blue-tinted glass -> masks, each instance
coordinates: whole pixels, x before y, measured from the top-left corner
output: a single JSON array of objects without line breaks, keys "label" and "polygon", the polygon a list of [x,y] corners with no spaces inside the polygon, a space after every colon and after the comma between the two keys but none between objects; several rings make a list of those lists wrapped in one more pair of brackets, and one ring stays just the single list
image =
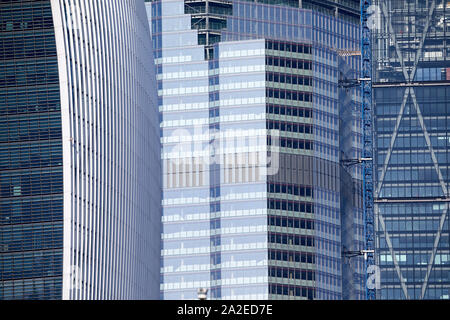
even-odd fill
[{"label": "blue-tinted glass", "polygon": [[57,60],[50,1],[24,1],[4,1],[0,7],[0,172],[0,299],[60,299],[62,292],[62,266],[63,226],[61,117],[60,112]]}]

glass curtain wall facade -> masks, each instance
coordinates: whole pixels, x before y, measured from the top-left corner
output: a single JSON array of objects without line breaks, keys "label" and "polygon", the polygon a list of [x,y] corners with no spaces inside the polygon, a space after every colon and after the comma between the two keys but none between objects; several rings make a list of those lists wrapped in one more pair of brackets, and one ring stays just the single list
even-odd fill
[{"label": "glass curtain wall facade", "polygon": [[61,110],[56,43],[50,1],[1,1],[0,6],[0,273],[0,299],[58,299],[62,298],[63,249],[63,172]]},{"label": "glass curtain wall facade", "polygon": [[377,216],[377,245],[378,263],[381,268],[381,289],[378,294],[381,299],[449,299],[450,281],[450,253],[448,207],[449,189],[450,139],[449,133],[450,119],[450,51],[448,43],[450,32],[450,5],[448,1],[404,1],[400,0],[386,1],[375,1],[376,9],[374,36],[374,93],[376,128],[376,164],[377,184],[375,198],[375,212]]},{"label": "glass curtain wall facade", "polygon": [[[342,245],[340,160],[343,149],[349,157],[358,158],[361,149],[360,126],[357,115],[350,113],[346,122],[348,137],[340,142],[340,111],[339,70],[341,63],[335,48],[359,49],[359,25],[314,11],[291,7],[241,1],[217,1],[225,7],[221,19],[225,21],[218,30],[209,34],[218,34],[216,40],[207,42],[204,35],[211,29],[196,28],[200,20],[193,12],[200,7],[199,2],[174,0],[148,3],[147,9],[152,30],[158,81],[163,170],[163,219],[161,276],[161,299],[196,299],[197,288],[208,288],[210,299],[343,299]],[[362,216],[361,207],[351,191],[347,198],[351,225],[356,231],[347,242],[362,249]],[[352,279],[352,298],[363,298],[362,263],[357,257],[351,277],[357,276],[356,284]],[[346,67],[358,71],[359,57],[344,58]],[[360,179],[360,169],[355,167],[348,171],[352,185]],[[350,104],[358,104],[358,92],[349,92]]]},{"label": "glass curtain wall facade", "polygon": [[149,29],[143,1],[45,1],[9,0],[0,2],[0,299],[157,299],[159,295],[160,216],[160,164],[159,121],[157,107],[157,93]]},{"label": "glass curtain wall facade", "polygon": [[246,1],[267,4],[276,5],[280,5],[307,9],[311,9],[314,11],[323,13],[327,15],[332,16],[356,23],[359,23],[360,19],[360,0],[243,0]]}]

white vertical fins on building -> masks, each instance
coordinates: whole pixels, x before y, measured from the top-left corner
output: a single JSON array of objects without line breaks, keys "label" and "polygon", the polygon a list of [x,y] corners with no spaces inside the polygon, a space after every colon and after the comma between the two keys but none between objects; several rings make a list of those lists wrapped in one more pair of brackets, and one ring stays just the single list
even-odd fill
[{"label": "white vertical fins on building", "polygon": [[159,299],[160,209],[160,149],[156,83],[150,34],[143,1],[127,0],[51,0],[56,38],[61,93],[64,175],[64,266],[63,299]]}]

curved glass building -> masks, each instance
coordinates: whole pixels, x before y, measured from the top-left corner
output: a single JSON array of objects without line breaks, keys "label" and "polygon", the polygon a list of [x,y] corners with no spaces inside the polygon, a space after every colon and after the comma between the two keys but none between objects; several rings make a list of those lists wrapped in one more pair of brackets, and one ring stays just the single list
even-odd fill
[{"label": "curved glass building", "polygon": [[0,299],[154,299],[159,297],[160,215],[160,152],[156,86],[149,29],[143,1],[125,1],[9,0],[0,2]]}]

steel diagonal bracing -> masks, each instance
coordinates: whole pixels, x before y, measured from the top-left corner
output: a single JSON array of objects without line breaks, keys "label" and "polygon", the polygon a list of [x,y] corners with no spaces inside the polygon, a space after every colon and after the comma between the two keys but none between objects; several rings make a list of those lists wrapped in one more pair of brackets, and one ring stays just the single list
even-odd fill
[{"label": "steel diagonal bracing", "polygon": [[415,59],[412,70],[409,77],[409,82],[412,82],[415,76],[416,71],[419,60],[422,53],[425,41],[429,28],[431,20],[435,10],[436,5],[436,1],[434,0],[433,0],[429,11],[423,33],[419,48],[416,54]]},{"label": "steel diagonal bracing", "polygon": [[396,124],[394,128],[393,135],[392,135],[389,147],[383,166],[381,174],[380,179],[376,192],[375,196],[378,198],[378,196],[381,191],[381,190],[390,160],[392,153],[396,140],[401,121],[403,117],[404,110],[410,93],[410,88],[406,88],[400,110],[396,120]]},{"label": "steel diagonal bracing", "polygon": [[427,270],[421,291],[421,299],[423,299],[424,298],[429,279],[434,262],[435,257],[439,243],[441,235],[447,215],[448,211],[449,203],[448,205],[448,201],[445,205],[445,209],[444,209],[440,219],[439,228],[436,235],[433,248],[428,265],[427,266]]},{"label": "steel diagonal bracing", "polygon": [[[426,142],[428,146],[435,169],[438,175],[439,180],[444,196],[448,198],[448,191],[442,175],[442,172],[438,162],[433,148],[431,142],[428,131],[427,131],[421,111],[416,98],[414,90],[411,91],[412,98],[422,130],[423,130]],[[427,271],[425,277],[422,287],[421,294],[421,299],[423,299],[425,294],[426,289],[428,284],[429,277],[432,269],[434,260],[438,247],[442,231],[446,218],[448,210],[448,202],[446,204],[440,219],[439,229],[437,231],[435,238],[433,247],[427,267]]]},{"label": "steel diagonal bracing", "polygon": [[[411,88],[411,94],[414,106],[416,110],[420,125],[423,131],[426,142],[429,148],[430,154],[436,171],[438,175],[439,180],[444,196],[448,198],[448,190],[444,181],[441,169],[437,160],[436,155],[432,146],[429,134],[424,122],[424,120],[414,92],[413,88]],[[421,291],[421,299],[425,298],[424,297],[433,265],[434,260],[438,247],[442,231],[446,218],[448,210],[448,203],[446,203],[445,209],[444,209],[440,219],[439,229],[437,231],[435,238],[433,247],[427,267],[427,270]]]},{"label": "steel diagonal bracing", "polygon": [[[386,4],[382,2],[382,12],[387,22],[390,34],[392,38],[402,69],[403,74],[407,83],[411,83],[416,71],[418,62],[421,55],[431,19],[434,11],[435,5],[435,0],[433,0],[429,14],[427,20],[416,56],[411,74],[408,73],[403,57],[402,53],[397,40],[392,24],[388,11]],[[406,103],[412,91],[414,91],[413,87],[406,88],[401,108],[398,115],[396,124],[386,158],[384,164],[378,187],[377,186],[376,198],[378,196],[383,184],[385,175],[387,170],[396,139],[398,135],[398,130],[404,111]]]},{"label": "steel diagonal bracing", "polygon": [[428,146],[433,163],[438,176],[441,187],[445,196],[447,196],[447,188],[444,181],[442,173],[432,145],[431,142],[430,137],[423,118],[419,105],[418,105],[414,89],[412,87],[410,91],[410,94],[412,98],[413,104],[416,110],[417,116],[421,127],[424,134],[425,139]]},{"label": "steel diagonal bracing", "polygon": [[[387,169],[393,149],[398,133],[398,131],[403,115],[406,104],[409,94],[410,88],[406,88],[401,107],[397,119],[393,134],[391,140],[390,145],[384,164],[381,175],[380,183],[376,191],[376,198],[381,190],[382,185]],[[379,211],[377,206],[376,210],[378,218],[382,227],[385,236],[386,242],[392,257],[392,260],[401,284],[402,289],[406,297],[408,298],[408,295],[404,279],[402,275],[400,267],[398,263],[390,237],[385,226],[384,219],[382,215]]]},{"label": "steel diagonal bracing", "polygon": [[380,224],[383,230],[385,237],[390,253],[391,254],[395,269],[400,280],[400,283],[404,294],[407,299],[409,299],[409,297],[405,283],[406,282],[403,277],[401,271],[400,267],[395,254],[391,240],[386,228],[385,223],[383,216],[379,213],[379,210],[377,210],[377,214],[379,218]]},{"label": "steel diagonal bracing", "polygon": [[405,78],[405,79],[409,79],[409,76],[407,70],[406,71],[404,60],[400,49],[398,45],[397,38],[393,28],[392,24],[388,11],[387,7],[385,3],[382,3],[382,12],[387,22],[387,25],[389,30],[389,34],[392,38],[396,51],[398,57],[401,65],[403,74]]},{"label": "steel diagonal bracing", "polygon": [[[437,173],[440,185],[446,198],[448,197],[448,191],[434,150],[431,141],[430,136],[426,127],[421,110],[416,97],[414,87],[411,86],[406,89],[402,104],[399,112],[390,145],[385,159],[376,193],[377,198],[381,191],[386,173],[397,137],[400,123],[409,97],[411,97],[422,130],[429,150],[434,167]],[[433,0],[430,5],[423,32],[414,60],[410,73],[409,74],[392,25],[386,4],[382,3],[381,7],[382,13],[386,19],[388,28],[395,47],[406,83],[410,85],[415,77],[419,61],[423,51],[424,45],[429,29],[432,18],[436,8],[436,1]],[[421,298],[424,298],[440,239],[448,211],[448,204],[447,202],[440,218],[439,227],[436,234],[432,251],[431,251],[426,273],[421,292]],[[382,214],[377,209],[377,216],[386,238],[386,242],[390,251],[401,285],[403,291],[406,297],[409,298],[404,280],[388,233],[385,226]]]}]

